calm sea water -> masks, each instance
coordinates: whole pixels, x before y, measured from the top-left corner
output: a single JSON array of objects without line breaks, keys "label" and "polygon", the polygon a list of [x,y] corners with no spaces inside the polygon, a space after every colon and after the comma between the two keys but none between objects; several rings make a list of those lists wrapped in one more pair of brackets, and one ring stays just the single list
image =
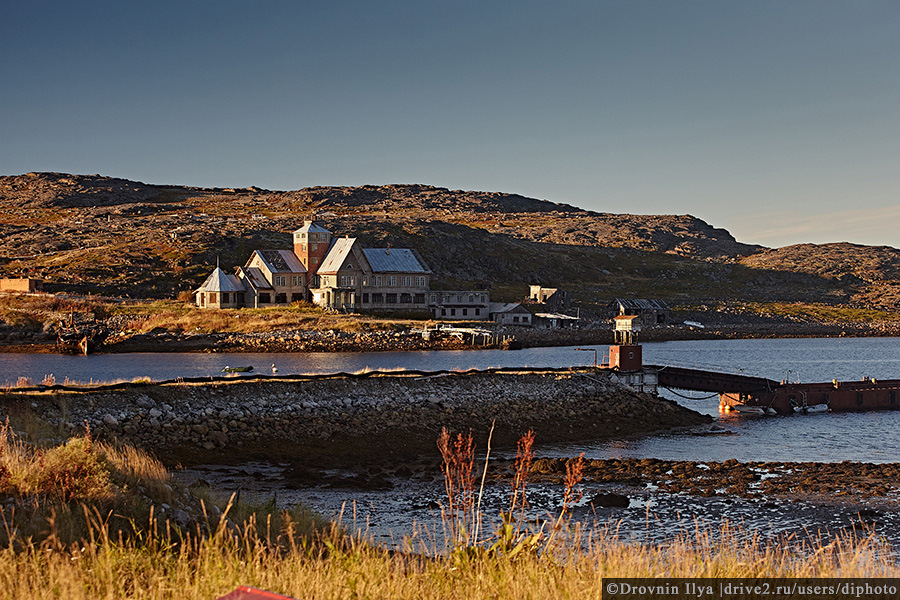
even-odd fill
[{"label": "calm sea water", "polygon": [[[430,370],[528,366],[533,367],[562,367],[593,364],[594,355],[571,347],[515,350],[352,353],[236,354],[155,353],[79,356],[0,354],[0,383],[15,383],[20,376],[38,382],[51,373],[57,381],[115,381],[146,377],[160,381],[182,377],[220,376],[223,367],[253,365],[256,372],[270,373],[273,363],[281,374],[353,372],[365,369],[411,369]],[[583,451],[590,458],[621,457],[648,457],[691,460],[843,461],[900,462],[900,412],[853,413],[761,418],[731,416],[722,423],[736,435],[698,437],[686,431],[631,440],[559,446],[539,446],[542,454],[571,456]],[[684,341],[644,344],[644,361],[648,364],[674,364],[760,375],[778,380],[804,381],[857,380],[867,376],[881,379],[900,378],[900,338],[817,338],[807,339]],[[664,395],[700,412],[718,416],[718,400],[704,395],[662,391]],[[606,347],[597,347],[600,358]]]}]

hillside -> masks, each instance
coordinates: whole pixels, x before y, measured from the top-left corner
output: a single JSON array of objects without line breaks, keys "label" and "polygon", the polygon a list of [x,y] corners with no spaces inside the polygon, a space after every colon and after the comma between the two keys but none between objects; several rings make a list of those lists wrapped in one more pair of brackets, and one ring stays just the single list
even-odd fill
[{"label": "hillside", "polygon": [[434,271],[435,287],[455,288],[490,282],[494,298],[512,300],[523,297],[528,283],[567,287],[585,308],[602,304],[617,296],[654,296],[684,306],[729,302],[807,302],[896,307],[900,282],[900,250],[842,244],[823,246],[805,245],[773,250],[736,241],[731,234],[690,215],[636,215],[590,212],[576,207],[509,194],[452,190],[421,185],[319,187],[283,192],[251,188],[236,189],[151,185],[116,178],[50,173],[0,177],[0,277],[34,276],[45,280],[47,290],[143,297],[170,297],[198,286],[218,261],[227,270],[244,263],[253,248],[290,248],[290,232],[300,226],[304,217],[314,214],[335,234],[360,237],[365,243],[415,247]]}]

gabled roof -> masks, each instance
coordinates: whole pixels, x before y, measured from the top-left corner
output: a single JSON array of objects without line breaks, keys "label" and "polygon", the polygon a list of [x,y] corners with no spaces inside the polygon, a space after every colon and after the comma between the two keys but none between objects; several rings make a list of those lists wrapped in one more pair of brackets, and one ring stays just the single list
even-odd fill
[{"label": "gabled roof", "polygon": [[356,238],[339,238],[334,240],[331,247],[317,271],[318,274],[329,273],[334,273],[338,271],[350,253],[353,245],[356,241]]},{"label": "gabled roof", "polygon": [[489,313],[493,314],[498,313],[531,313],[520,303],[497,303],[491,302],[489,305]]},{"label": "gabled roof", "polygon": [[331,233],[331,232],[319,225],[318,225],[313,221],[306,221],[302,227],[292,233]]},{"label": "gabled roof", "polygon": [[362,250],[373,272],[378,273],[429,273],[410,249],[394,248],[370,248]]},{"label": "gabled roof", "polygon": [[625,309],[644,310],[670,310],[670,308],[664,301],[653,299],[625,299],[615,298],[614,303]]},{"label": "gabled roof", "polygon": [[217,267],[212,273],[196,291],[199,292],[240,292],[245,290],[243,284],[233,275],[227,274],[221,268]]},{"label": "gabled roof", "polygon": [[240,270],[246,277],[245,281],[253,288],[257,290],[272,290],[271,284],[260,269],[255,267],[245,268]]},{"label": "gabled roof", "polygon": [[[299,260],[291,250],[256,250],[253,254],[258,255],[265,264],[269,271],[273,273],[306,273],[307,269]],[[251,255],[251,262],[253,255]]]}]

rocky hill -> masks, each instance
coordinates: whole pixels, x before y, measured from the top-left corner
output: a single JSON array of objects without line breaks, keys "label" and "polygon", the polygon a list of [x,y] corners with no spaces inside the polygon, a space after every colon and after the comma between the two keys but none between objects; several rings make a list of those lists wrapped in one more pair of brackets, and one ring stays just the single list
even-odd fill
[{"label": "rocky hill", "polygon": [[893,291],[900,282],[900,250],[844,244],[796,246],[774,250],[738,242],[731,234],[690,215],[635,215],[593,212],[567,205],[510,194],[453,190],[421,185],[316,187],[284,192],[250,188],[236,189],[151,185],[110,177],[31,172],[24,175],[0,177],[0,277],[42,277],[48,290],[166,298],[198,286],[218,261],[227,269],[244,263],[253,248],[290,248],[290,232],[301,225],[304,218],[314,214],[335,234],[360,237],[364,243],[416,248],[435,273],[435,286],[449,288],[486,283],[493,284],[492,298],[513,300],[523,296],[529,283],[567,287],[583,306],[602,304],[617,296],[654,296],[682,305],[730,301],[796,301],[893,307],[898,303]]}]

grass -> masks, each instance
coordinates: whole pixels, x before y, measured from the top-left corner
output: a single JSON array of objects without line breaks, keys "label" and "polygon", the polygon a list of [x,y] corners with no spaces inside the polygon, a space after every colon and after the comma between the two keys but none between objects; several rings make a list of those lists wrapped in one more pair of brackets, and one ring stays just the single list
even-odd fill
[{"label": "grass", "polygon": [[[143,488],[145,497],[173,501],[170,476],[160,464],[134,449],[117,449],[94,442],[88,434],[40,451],[17,439],[6,425],[0,448],[3,494],[13,494],[19,511],[32,511],[30,522],[43,519],[41,535],[17,527],[8,505],[0,514],[7,540],[0,548],[0,599],[75,599],[118,598],[210,600],[244,584],[297,598],[397,598],[401,599],[486,598],[600,598],[604,577],[898,577],[900,570],[893,550],[874,537],[807,541],[791,538],[773,542],[726,523],[658,544],[618,538],[614,529],[589,530],[570,522],[564,510],[558,517],[538,524],[525,519],[525,480],[530,463],[533,438],[523,437],[514,469],[510,509],[498,531],[480,541],[466,535],[476,503],[473,441],[469,435],[442,435],[448,492],[457,503],[457,527],[443,545],[426,536],[407,538],[401,550],[393,551],[371,544],[364,535],[347,535],[338,524],[324,524],[304,510],[278,511],[273,504],[255,506],[225,504],[223,510],[206,510],[193,528],[180,528],[151,510],[139,515],[122,504],[109,511],[109,503],[129,489]],[[580,461],[570,461],[563,498],[577,494]],[[45,510],[38,519],[25,498],[40,498]],[[214,492],[197,491],[203,507],[215,505]],[[62,521],[80,516],[81,529],[68,531]]]},{"label": "grass", "polygon": [[747,308],[754,313],[767,316],[787,317],[793,319],[808,322],[828,323],[832,322],[851,323],[892,322],[900,321],[900,312],[821,304],[791,303],[776,303],[747,303]]}]

